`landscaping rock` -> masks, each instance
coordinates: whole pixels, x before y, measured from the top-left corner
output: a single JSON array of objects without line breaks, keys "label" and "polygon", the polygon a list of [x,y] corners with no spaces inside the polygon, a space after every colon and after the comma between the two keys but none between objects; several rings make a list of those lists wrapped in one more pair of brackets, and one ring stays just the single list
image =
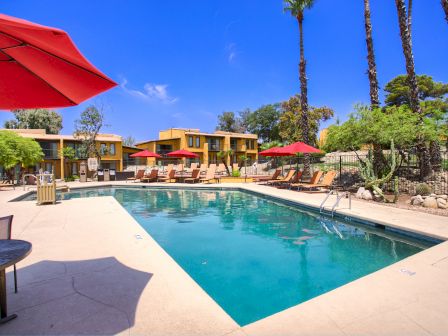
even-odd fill
[{"label": "landscaping rock", "polygon": [[428,197],[424,200],[423,205],[424,207],[429,208],[437,209],[438,207],[438,203],[436,198],[434,197]]},{"label": "landscaping rock", "polygon": [[422,204],[424,201],[423,197],[420,195],[418,195],[411,198],[411,200],[413,205],[422,205]]},{"label": "landscaping rock", "polygon": [[444,209],[448,209],[447,200],[441,198],[437,198],[437,202],[438,208]]},{"label": "landscaping rock", "polygon": [[369,190],[365,190],[362,194],[362,198],[366,200],[371,200],[373,199],[373,195],[372,194]]},{"label": "landscaping rock", "polygon": [[360,199],[364,198],[362,196],[366,189],[364,187],[360,187],[357,192],[355,196],[356,198]]},{"label": "landscaping rock", "polygon": [[448,195],[438,195],[437,198],[440,199],[447,200],[448,199]]}]

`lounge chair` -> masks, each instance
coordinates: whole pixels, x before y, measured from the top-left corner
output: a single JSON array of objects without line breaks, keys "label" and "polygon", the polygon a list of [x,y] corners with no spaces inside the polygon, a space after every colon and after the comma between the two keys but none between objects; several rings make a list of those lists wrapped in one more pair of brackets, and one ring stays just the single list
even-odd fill
[{"label": "lounge chair", "polygon": [[267,182],[268,185],[273,185],[277,184],[290,183],[292,180],[296,172],[296,170],[295,169],[291,169],[285,177],[281,179],[270,180],[268,181]]},{"label": "lounge chair", "polygon": [[319,181],[323,173],[322,171],[315,171],[313,174],[309,183],[292,183],[290,186],[291,189],[295,187],[297,187],[297,191],[298,190],[303,187],[314,185],[316,185]]},{"label": "lounge chair", "polygon": [[129,181],[134,181],[134,182],[138,180],[140,180],[144,177],[145,173],[145,171],[143,168],[142,170],[138,170],[135,176],[133,177],[127,178],[126,182]]},{"label": "lounge chair", "polygon": [[215,176],[216,169],[216,165],[212,167],[212,165],[211,164],[209,169],[208,169],[205,177],[200,179],[200,182],[203,183],[209,183],[212,181],[217,180],[217,178]]},{"label": "lounge chair", "polygon": [[298,189],[309,189],[307,190],[315,189],[319,188],[330,189],[337,174],[335,171],[328,171],[324,176],[322,179],[321,183],[307,184],[300,184],[298,185]]},{"label": "lounge chair", "polygon": [[189,178],[184,179],[184,182],[187,183],[195,183],[200,181],[200,169],[194,169],[192,172],[192,176]]},{"label": "lounge chair", "polygon": [[192,171],[195,169],[197,169],[198,164],[196,163],[191,163],[190,168],[191,172]]},{"label": "lounge chair", "polygon": [[207,170],[207,165],[205,164],[201,164],[200,167],[200,172],[203,173],[204,171],[204,174]]},{"label": "lounge chair", "polygon": [[253,179],[254,182],[264,182],[272,180],[277,180],[281,173],[281,169],[276,169],[272,176],[254,176]]},{"label": "lounge chair", "polygon": [[226,170],[225,165],[222,163],[221,162],[218,166],[216,173],[218,174],[222,174],[221,175],[225,174]]},{"label": "lounge chair", "polygon": [[157,180],[159,182],[166,182],[170,183],[173,179],[175,182],[175,175],[176,171],[175,169],[171,169],[166,176],[159,177]]},{"label": "lounge chair", "polygon": [[15,187],[14,183],[10,183],[5,180],[1,181],[0,182],[0,188],[5,187],[13,187],[11,188],[15,189]]},{"label": "lounge chair", "polygon": [[150,174],[148,175],[146,175],[139,180],[142,182],[153,182],[157,181],[158,177],[158,169],[152,169]]}]

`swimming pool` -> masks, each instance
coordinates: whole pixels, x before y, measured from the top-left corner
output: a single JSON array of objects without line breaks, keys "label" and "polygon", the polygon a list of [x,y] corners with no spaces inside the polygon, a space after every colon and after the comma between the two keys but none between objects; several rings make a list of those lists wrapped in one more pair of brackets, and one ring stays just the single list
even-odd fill
[{"label": "swimming pool", "polygon": [[380,269],[429,247],[426,243],[366,226],[359,226],[352,223],[321,216],[317,213],[287,205],[283,202],[240,191],[118,188],[74,190],[63,195],[64,199],[99,196],[113,196],[195,281],[240,325],[245,325],[310,299]]}]

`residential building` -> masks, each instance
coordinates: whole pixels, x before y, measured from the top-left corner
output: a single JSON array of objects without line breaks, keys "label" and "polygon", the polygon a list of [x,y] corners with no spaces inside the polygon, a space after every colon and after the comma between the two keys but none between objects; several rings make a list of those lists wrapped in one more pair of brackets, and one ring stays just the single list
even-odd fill
[{"label": "residential building", "polygon": [[[86,158],[78,157],[78,159],[70,162],[61,158],[61,149],[65,147],[71,147],[78,151],[81,141],[72,135],[62,135],[46,134],[45,129],[9,129],[9,131],[13,131],[24,137],[35,139],[39,143],[42,148],[44,155],[43,161],[32,168],[27,169],[32,173],[37,172],[41,168],[45,171],[54,171],[55,178],[63,178],[72,175],[79,175],[79,165],[82,160],[86,160]],[[121,136],[110,134],[98,134],[96,141],[96,145],[101,154],[101,168],[110,169],[115,169],[119,171],[123,170],[122,138]]]},{"label": "residential building", "polygon": [[[219,131],[212,133],[204,133],[197,129],[172,128],[167,130],[163,130],[159,132],[159,139],[144,141],[136,144],[136,147],[154,152],[163,156],[162,160],[158,159],[158,161],[172,161],[173,159],[165,156],[169,152],[182,149],[198,154],[199,158],[195,161],[206,164],[215,163],[219,163],[218,154],[221,151],[232,150],[233,154],[227,158],[227,164],[237,163],[240,162],[240,157],[244,155],[248,158],[248,165],[258,159],[258,136],[254,134],[248,134]],[[156,159],[152,158],[148,158],[148,164],[152,165],[156,163]]]}]

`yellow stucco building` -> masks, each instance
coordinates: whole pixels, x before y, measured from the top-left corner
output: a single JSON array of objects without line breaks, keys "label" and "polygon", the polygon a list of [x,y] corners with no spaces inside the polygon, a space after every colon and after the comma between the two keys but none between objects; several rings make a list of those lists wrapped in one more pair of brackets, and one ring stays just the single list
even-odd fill
[{"label": "yellow stucco building", "polygon": [[[63,178],[70,175],[79,175],[79,165],[82,160],[77,160],[70,162],[61,157],[61,148],[67,147],[71,147],[76,150],[80,145],[81,141],[72,135],[62,135],[46,134],[45,129],[8,129],[8,131],[13,131],[24,137],[32,138],[38,142],[42,148],[44,155],[43,161],[34,167],[26,169],[31,173],[37,171],[41,168],[45,171],[54,171],[56,178]],[[117,135],[109,134],[98,134],[96,141],[96,145],[101,154],[101,168],[114,169],[119,171],[123,170],[123,160],[122,137]]]},{"label": "yellow stucco building", "polygon": [[[249,159],[249,163],[258,160],[258,136],[254,134],[230,133],[232,132],[217,131],[213,133],[204,133],[197,129],[172,128],[167,130],[163,130],[159,132],[159,139],[153,140],[149,140],[137,143],[136,147],[154,152],[163,156],[172,151],[183,149],[198,154],[199,156],[198,162],[207,164],[219,162],[217,154],[220,151],[232,150],[234,154],[226,159],[228,164],[240,162],[239,157],[243,155]],[[152,158],[148,158],[148,165],[152,165],[156,163],[156,159]],[[163,157],[162,161],[168,161],[174,159]]]}]

